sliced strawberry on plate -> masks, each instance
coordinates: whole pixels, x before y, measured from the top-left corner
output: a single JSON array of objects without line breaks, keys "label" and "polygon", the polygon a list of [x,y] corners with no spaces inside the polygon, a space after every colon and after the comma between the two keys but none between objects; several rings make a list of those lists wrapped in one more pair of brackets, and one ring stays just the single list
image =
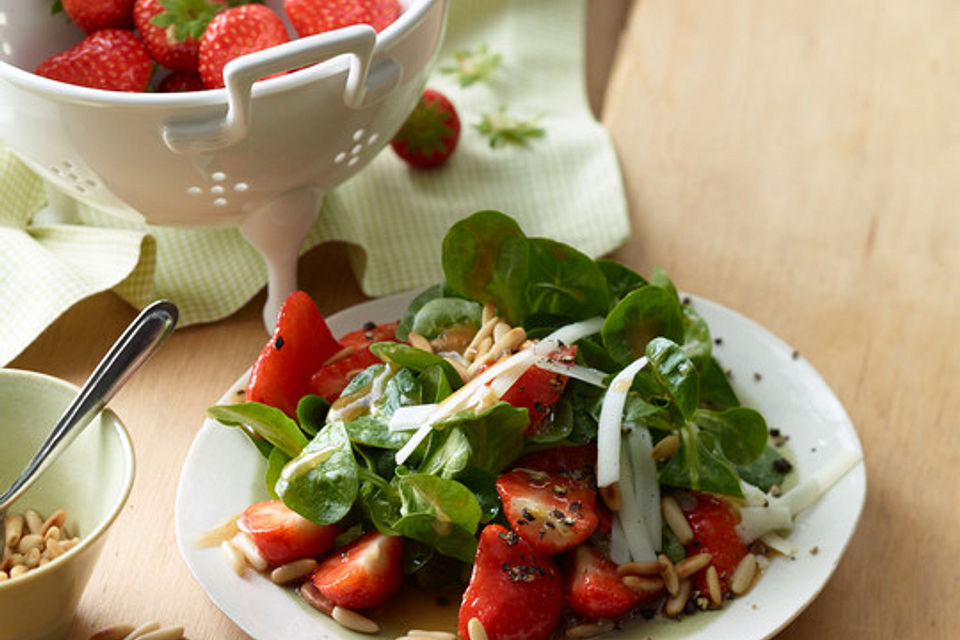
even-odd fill
[{"label": "sliced strawberry on plate", "polygon": [[[711,564],[716,568],[720,580],[721,588],[724,592],[728,590],[729,580],[738,564],[747,552],[746,546],[740,539],[736,531],[737,518],[732,505],[724,499],[705,493],[693,493],[695,501],[689,508],[684,508],[684,514],[694,534],[693,540],[684,546],[687,556],[709,552],[712,556]],[[693,588],[706,592],[706,568],[693,575]]]},{"label": "sliced strawberry on plate", "polygon": [[471,638],[468,630],[471,619],[476,618],[483,626],[488,640],[544,640],[552,635],[561,614],[563,602],[563,583],[552,557],[539,553],[520,537],[499,525],[487,525],[481,533],[470,581],[464,593],[459,611],[458,626],[461,639]]},{"label": "sliced strawberry on plate", "polygon": [[284,10],[298,36],[302,37],[333,30],[356,24],[370,24],[378,33],[394,21],[400,14],[402,10],[398,0],[284,0]]},{"label": "sliced strawberry on plate", "polygon": [[398,590],[403,578],[403,538],[399,536],[388,536],[376,531],[371,531],[327,557],[311,575],[311,581],[320,593],[336,605],[351,609],[367,609],[374,608],[388,599]]},{"label": "sliced strawberry on plate", "polygon": [[568,559],[569,569],[565,576],[567,606],[578,615],[588,619],[618,618],[624,615],[640,602],[658,597],[660,593],[652,592],[641,594],[625,586],[615,564],[594,547],[585,544],[576,548]]},{"label": "sliced strawberry on plate", "polygon": [[552,473],[523,468],[515,468],[497,478],[496,487],[503,506],[503,511],[513,530],[537,551],[546,554],[555,554],[574,548],[588,538],[597,527],[596,492],[591,481],[581,476]]},{"label": "sliced strawberry on plate", "polygon": [[593,479],[597,458],[597,451],[594,443],[569,446],[559,446],[529,454],[515,460],[511,465],[514,469],[519,467],[541,471],[577,476],[583,479]]},{"label": "sliced strawberry on plate", "polygon": [[[504,394],[501,399],[516,407],[527,408],[530,418],[530,422],[525,432],[525,436],[529,437],[536,434],[538,428],[549,415],[554,405],[562,396],[568,380],[568,376],[544,369],[537,366],[530,366]],[[553,352],[549,357],[559,362],[572,362],[576,352],[576,346],[568,346]]]},{"label": "sliced strawberry on plate", "polygon": [[42,62],[35,70],[36,75],[71,84],[99,89],[130,92],[142,92],[146,90],[153,67],[153,63],[139,38],[131,31],[120,29],[104,29],[92,33],[72,48],[54,55]]},{"label": "sliced strawberry on plate", "polygon": [[295,418],[297,403],[301,397],[311,392],[310,382],[311,376],[323,362],[342,349],[341,345],[333,336],[312,299],[304,291],[296,291],[287,298],[281,308],[273,335],[262,350],[253,367],[246,393],[247,400],[261,402],[281,409],[289,416]]},{"label": "sliced strawberry on plate", "polygon": [[314,372],[310,381],[310,388],[312,393],[319,395],[333,403],[353,377],[368,367],[382,361],[368,349],[372,343],[394,339],[397,322],[392,322],[372,326],[345,334],[339,341],[343,348],[337,355]]},{"label": "sliced strawberry on plate", "polygon": [[335,525],[318,525],[301,516],[287,507],[279,500],[268,500],[255,503],[246,508],[238,521],[238,527],[251,536],[258,548],[267,560],[278,565],[304,558],[315,558],[326,554],[332,549],[336,535],[340,534],[340,529]]}]

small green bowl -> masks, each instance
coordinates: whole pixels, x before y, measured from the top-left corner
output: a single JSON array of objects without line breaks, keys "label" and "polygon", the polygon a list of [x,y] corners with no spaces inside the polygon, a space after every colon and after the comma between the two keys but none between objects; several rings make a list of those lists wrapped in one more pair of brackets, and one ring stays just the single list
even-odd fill
[{"label": "small green bowl", "polygon": [[[67,514],[66,526],[81,539],[80,544],[43,566],[11,579],[0,581],[0,640],[51,640],[67,637],[81,596],[103,545],[106,531],[118,515],[132,488],[135,467],[132,443],[124,426],[113,411],[103,410],[10,508],[8,513],[20,513],[32,508],[45,517],[61,507]],[[0,470],[0,487],[6,489],[20,473],[78,391],[77,387],[59,379],[29,371],[0,369]]]}]

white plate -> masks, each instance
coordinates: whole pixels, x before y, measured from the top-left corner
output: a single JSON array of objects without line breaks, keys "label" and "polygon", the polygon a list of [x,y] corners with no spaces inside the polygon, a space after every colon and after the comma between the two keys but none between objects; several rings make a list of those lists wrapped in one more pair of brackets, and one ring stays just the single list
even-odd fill
[{"label": "white plate", "polygon": [[[198,537],[240,512],[251,503],[267,497],[263,482],[264,462],[243,434],[207,419],[194,440],[182,469],[175,509],[178,544],[185,561],[214,604],[256,640],[314,640],[318,638],[361,638],[305,604],[294,591],[274,586],[267,577],[251,572],[239,578],[226,565],[217,549],[199,549],[196,544]],[[793,558],[775,558],[755,588],[745,596],[728,603],[722,611],[696,614],[679,621],[645,622],[608,635],[613,640],[638,640],[649,634],[657,640],[735,638],[749,640],[769,638],[793,620],[820,592],[836,567],[854,531],[864,503],[866,487],[865,467],[862,460],[814,506],[800,515],[789,538],[798,551]],[[837,398],[815,370],[789,346],[753,321],[714,303],[692,297],[692,303],[710,324],[713,336],[723,341],[713,349],[718,360],[732,372],[733,383],[744,404],[761,410],[771,427],[788,434],[799,479],[825,463],[842,447],[863,454],[853,425]],[[452,630],[456,620],[456,601],[441,607],[433,598],[406,599],[387,614],[382,636],[393,638],[412,628],[437,628],[445,622]],[[334,315],[327,320],[336,336],[360,327],[366,321],[386,322],[398,318],[413,294],[405,293],[367,302]],[[246,382],[249,371],[220,399],[221,403],[236,402]]]}]

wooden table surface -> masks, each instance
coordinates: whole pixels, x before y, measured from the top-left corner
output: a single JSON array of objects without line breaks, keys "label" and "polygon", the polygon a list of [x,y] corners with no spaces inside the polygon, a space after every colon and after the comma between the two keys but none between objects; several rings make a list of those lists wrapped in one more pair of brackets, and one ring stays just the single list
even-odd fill
[{"label": "wooden table surface", "polygon": [[[633,3],[596,0],[590,8],[590,90],[620,155],[633,227],[632,241],[613,256],[643,272],[662,265],[681,288],[717,301],[754,318],[797,348],[822,374],[848,409],[864,445],[868,472],[868,502],[851,546],[822,595],[778,637],[784,640],[835,638],[952,639],[960,625],[960,486],[956,482],[960,453],[960,339],[960,55],[960,7],[951,0],[783,0],[775,3],[644,0]],[[180,467],[205,411],[252,361],[265,340],[259,317],[263,293],[236,314],[218,323],[181,329],[112,403],[133,435],[139,468],[134,488],[81,603],[72,640],[115,621],[182,623],[193,640],[247,638],[206,598],[177,553],[172,509]],[[108,292],[82,302],[62,317],[11,365],[81,381],[135,312]],[[311,252],[300,262],[301,283],[327,315],[364,299],[348,270],[344,246],[328,245]]]}]

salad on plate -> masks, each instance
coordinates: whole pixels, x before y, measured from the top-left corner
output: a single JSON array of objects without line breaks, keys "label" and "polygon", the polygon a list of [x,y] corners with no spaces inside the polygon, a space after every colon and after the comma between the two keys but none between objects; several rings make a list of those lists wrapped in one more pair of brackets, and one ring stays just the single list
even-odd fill
[{"label": "salad on plate", "polygon": [[[284,302],[273,334],[253,366],[243,402],[214,405],[207,413],[222,424],[240,429],[265,459],[265,499],[254,503],[217,535],[226,560],[239,574],[252,566],[280,585],[293,586],[307,603],[354,631],[377,632],[377,617],[407,588],[458,594],[457,631],[463,640],[543,640],[557,636],[585,639],[623,626],[724,608],[728,600],[748,593],[775,557],[795,553],[787,536],[797,514],[814,503],[859,460],[859,452],[841,449],[831,462],[807,477],[796,479],[780,433],[771,430],[759,411],[743,406],[713,353],[714,339],[704,319],[661,270],[646,278],[614,261],[593,259],[560,242],[526,236],[514,220],[498,211],[480,211],[451,226],[442,245],[443,281],[417,295],[395,322],[367,324],[336,338],[308,295],[297,291]],[[452,633],[420,631],[422,638],[449,639]]]}]

